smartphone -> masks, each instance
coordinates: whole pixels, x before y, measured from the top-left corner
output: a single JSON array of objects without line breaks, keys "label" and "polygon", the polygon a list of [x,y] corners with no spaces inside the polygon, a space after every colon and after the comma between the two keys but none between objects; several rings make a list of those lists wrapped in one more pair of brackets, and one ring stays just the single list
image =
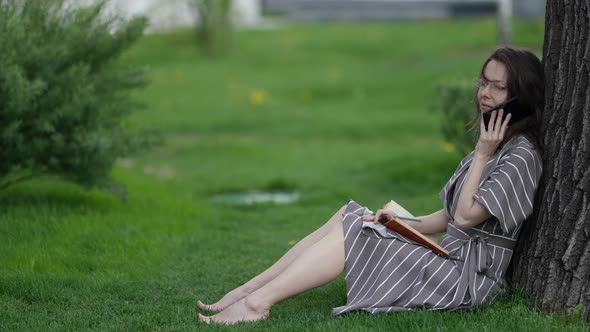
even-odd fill
[{"label": "smartphone", "polygon": [[484,124],[487,130],[489,121],[490,121],[491,115],[493,111],[499,111],[500,109],[504,109],[503,117],[506,117],[509,113],[512,114],[511,118],[508,125],[510,125],[523,119],[530,115],[526,114],[520,107],[518,96],[510,99],[495,106],[489,110],[484,112],[482,115],[484,120]]}]

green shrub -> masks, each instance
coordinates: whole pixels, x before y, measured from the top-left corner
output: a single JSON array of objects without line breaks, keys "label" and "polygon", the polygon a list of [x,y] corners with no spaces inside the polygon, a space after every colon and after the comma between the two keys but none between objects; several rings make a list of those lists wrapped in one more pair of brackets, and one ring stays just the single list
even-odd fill
[{"label": "green shrub", "polygon": [[146,83],[143,70],[119,66],[114,60],[143,34],[146,23],[145,18],[135,18],[127,21],[105,15],[105,3],[84,7],[67,6],[63,0],[0,0],[0,100],[0,189],[25,179],[44,174],[56,175],[80,184],[88,188],[97,187],[112,193],[120,193],[121,187],[109,180],[108,176],[116,158],[133,152],[144,146],[147,136],[134,132],[123,123],[124,116],[139,106],[131,102],[128,95],[134,89]]},{"label": "green shrub", "polygon": [[466,155],[472,151],[477,140],[476,134],[476,130],[470,130],[471,124],[475,116],[473,103],[474,91],[474,85],[469,81],[461,80],[463,81],[454,81],[442,83],[438,86],[438,98],[433,107],[434,111],[442,112],[443,118],[441,121],[441,129],[443,136],[446,141],[454,146],[456,151],[462,155]]}]

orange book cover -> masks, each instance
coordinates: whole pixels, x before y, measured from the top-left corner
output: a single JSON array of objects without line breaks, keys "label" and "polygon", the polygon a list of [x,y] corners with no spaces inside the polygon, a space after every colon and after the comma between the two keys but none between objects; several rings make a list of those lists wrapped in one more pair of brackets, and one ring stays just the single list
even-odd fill
[{"label": "orange book cover", "polygon": [[448,251],[443,248],[436,243],[425,236],[416,230],[406,223],[402,221],[395,218],[387,218],[387,216],[382,216],[382,218],[378,221],[388,228],[412,240],[425,246],[438,253],[439,253],[445,257],[449,255]]}]

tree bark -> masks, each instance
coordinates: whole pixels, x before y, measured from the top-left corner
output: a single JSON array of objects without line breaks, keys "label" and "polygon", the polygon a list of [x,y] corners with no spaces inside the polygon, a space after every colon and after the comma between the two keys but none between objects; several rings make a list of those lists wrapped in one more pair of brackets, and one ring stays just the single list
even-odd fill
[{"label": "tree bark", "polygon": [[590,5],[587,0],[548,0],[546,6],[545,33],[543,57],[546,85],[542,130],[545,149],[543,153],[544,170],[535,201],[536,210],[526,224],[514,256],[514,282],[523,286],[529,291],[536,304],[549,311],[559,311],[590,320],[590,87],[589,83],[590,73]]}]

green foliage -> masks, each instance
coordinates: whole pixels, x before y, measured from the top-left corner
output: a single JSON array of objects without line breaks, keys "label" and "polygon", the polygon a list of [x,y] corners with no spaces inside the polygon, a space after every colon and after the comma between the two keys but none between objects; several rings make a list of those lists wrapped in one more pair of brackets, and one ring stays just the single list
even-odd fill
[{"label": "green foliage", "polygon": [[445,140],[454,146],[456,150],[463,156],[469,153],[473,150],[477,138],[476,133],[476,128],[471,129],[475,117],[475,113],[473,104],[474,92],[474,87],[469,81],[461,80],[442,83],[438,86],[438,98],[433,106],[434,111],[442,112],[443,117],[440,124],[442,134]]},{"label": "green foliage", "polygon": [[126,21],[105,15],[105,2],[86,7],[69,6],[62,0],[41,1],[33,0],[6,0],[0,2],[0,83],[0,189],[28,178],[43,174],[57,175],[89,188],[97,186],[105,190],[117,193],[121,188],[107,178],[116,158],[137,150],[147,142],[123,124],[123,117],[138,106],[131,102],[128,95],[130,91],[145,84],[143,70],[119,66],[113,61],[142,35],[147,21],[142,17]]},{"label": "green foliage", "polygon": [[219,56],[227,51],[230,45],[231,35],[232,30],[230,12],[231,4],[231,0],[190,0],[195,11],[199,18],[196,29],[197,44],[207,56]]}]

